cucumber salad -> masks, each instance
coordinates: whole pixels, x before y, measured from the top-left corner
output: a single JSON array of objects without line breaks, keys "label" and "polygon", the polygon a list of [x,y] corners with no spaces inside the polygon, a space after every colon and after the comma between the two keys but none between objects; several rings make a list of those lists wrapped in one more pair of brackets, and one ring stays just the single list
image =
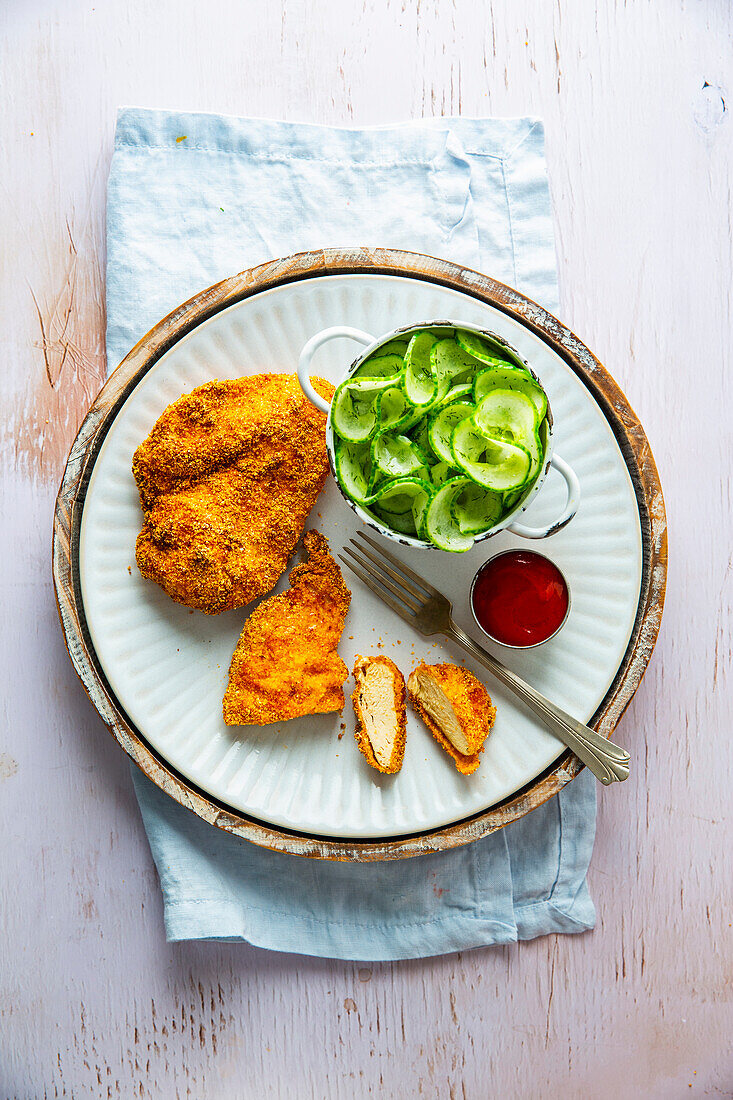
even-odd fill
[{"label": "cucumber salad", "polygon": [[542,469],[547,439],[547,396],[531,373],[504,347],[470,331],[447,328],[421,328],[381,345],[336,389],[330,410],[337,480],[345,494],[385,527],[452,552],[468,551],[477,536],[496,526],[526,495]]}]

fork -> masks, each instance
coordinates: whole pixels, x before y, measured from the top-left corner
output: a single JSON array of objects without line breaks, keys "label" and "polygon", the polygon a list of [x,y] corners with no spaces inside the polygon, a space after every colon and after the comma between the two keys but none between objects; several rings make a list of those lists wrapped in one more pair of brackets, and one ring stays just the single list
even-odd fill
[{"label": "fork", "polygon": [[574,752],[603,785],[624,781],[629,775],[629,753],[568,714],[519,677],[466,634],[452,619],[452,602],[398,559],[359,530],[356,535],[377,553],[372,553],[360,542],[350,538],[350,546],[346,546],[338,557],[353,572],[386,604],[424,637],[440,633],[460,646],[522,700],[541,720],[554,736]]}]

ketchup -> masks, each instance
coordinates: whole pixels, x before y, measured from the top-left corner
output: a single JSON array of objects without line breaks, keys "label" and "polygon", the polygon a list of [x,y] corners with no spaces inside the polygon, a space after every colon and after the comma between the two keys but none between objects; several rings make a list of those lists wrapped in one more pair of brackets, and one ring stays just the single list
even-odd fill
[{"label": "ketchup", "polygon": [[511,646],[530,646],[546,640],[558,630],[566,616],[569,604],[568,586],[558,568],[545,557],[532,551],[516,550],[500,554],[483,565],[477,574],[472,593],[472,603],[475,616],[482,628],[498,641]]}]

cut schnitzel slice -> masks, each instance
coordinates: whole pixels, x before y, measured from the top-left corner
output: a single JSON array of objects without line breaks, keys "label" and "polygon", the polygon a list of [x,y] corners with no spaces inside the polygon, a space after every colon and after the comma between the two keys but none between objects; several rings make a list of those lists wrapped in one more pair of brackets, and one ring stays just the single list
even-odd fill
[{"label": "cut schnitzel slice", "polygon": [[246,622],[231,661],[228,686],[223,701],[224,720],[228,725],[247,724],[263,725],[307,715],[342,710],[345,702],[343,687],[349,671],[337,652],[351,596],[343,581],[341,570],[330,554],[326,540],[319,532],[309,531],[304,535],[304,547],[309,559],[291,570],[288,591],[264,600]]},{"label": "cut schnitzel slice", "polygon": [[401,672],[387,656],[379,655],[375,657],[357,657],[353,672],[356,684],[352,699],[356,720],[355,737],[360,750],[371,766],[381,772],[393,774],[399,771],[403,762],[406,738],[405,682]]},{"label": "cut schnitzel slice", "polygon": [[[327,475],[328,460],[325,442],[326,417],[303,394],[294,375],[262,374],[230,381],[211,381],[168,406],[134,456],[133,470],[145,519],[136,543],[136,559],[142,575],[160,584],[174,601],[211,614],[240,607],[271,591],[284,570]],[[316,390],[330,400],[334,388],[323,379],[313,379]]]},{"label": "cut schnitzel slice", "polygon": [[454,759],[457,770],[464,774],[470,774],[479,767],[479,755],[494,723],[496,712],[486,688],[476,677],[465,669],[449,663],[430,665],[422,663],[410,675],[407,685],[411,703],[438,742]]}]

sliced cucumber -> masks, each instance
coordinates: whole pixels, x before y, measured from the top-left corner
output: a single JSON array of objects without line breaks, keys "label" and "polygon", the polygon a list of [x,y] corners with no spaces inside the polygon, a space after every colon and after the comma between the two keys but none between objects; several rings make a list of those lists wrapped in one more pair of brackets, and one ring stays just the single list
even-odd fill
[{"label": "sliced cucumber", "polygon": [[399,336],[383,344],[335,392],[330,415],[335,437],[334,465],[337,480],[348,498],[369,510],[374,519],[393,531],[416,537],[453,553],[469,550],[475,536],[489,531],[523,499],[541,470],[549,434],[546,397],[538,383],[517,357],[497,341],[470,332],[439,327],[412,331],[410,338]]},{"label": "sliced cucumber", "polygon": [[472,418],[466,418],[455,428],[452,439],[452,450],[455,464],[472,479],[484,487],[499,492],[504,492],[520,488],[526,482],[531,466],[531,456],[524,447],[504,440],[490,439],[478,430]]},{"label": "sliced cucumber", "polygon": [[380,430],[395,426],[405,415],[406,410],[410,408],[407,404],[404,394],[401,388],[397,386],[392,386],[378,394],[376,406],[376,417]]},{"label": "sliced cucumber", "polygon": [[472,536],[461,531],[451,511],[455,500],[470,482],[467,477],[462,476],[446,482],[429,501],[425,517],[425,532],[429,539],[440,549],[450,552],[465,552],[473,546],[474,540]]},{"label": "sliced cucumber", "polygon": [[391,376],[368,376],[350,379],[341,384],[338,390],[347,389],[355,399],[368,398],[390,388],[396,388],[400,380],[399,376],[389,375]]},{"label": "sliced cucumber", "polygon": [[479,368],[476,359],[459,346],[455,339],[444,339],[438,341],[431,350],[431,361],[433,368],[433,372],[436,376],[452,378],[474,372]]},{"label": "sliced cucumber", "polygon": [[374,466],[390,479],[408,477],[426,469],[428,465],[426,457],[415,444],[407,436],[388,431],[378,433],[372,442],[371,447],[371,459]]},{"label": "sliced cucumber", "polygon": [[493,389],[510,389],[525,393],[533,402],[537,410],[539,422],[543,419],[547,410],[547,398],[545,393],[525,368],[506,366],[487,368],[475,376],[473,387],[473,400],[478,405],[483,398]]},{"label": "sliced cucumber", "polygon": [[440,487],[447,481],[458,476],[462,476],[462,472],[454,466],[451,459],[451,464],[444,461],[436,463],[430,470],[430,476],[433,483],[436,487]]},{"label": "sliced cucumber", "polygon": [[426,539],[426,525],[427,510],[431,499],[435,492],[431,484],[423,479],[423,486],[425,490],[423,497],[416,494],[413,503],[412,512],[418,537]]},{"label": "sliced cucumber", "polygon": [[435,337],[427,331],[420,331],[414,335],[410,341],[405,359],[406,368],[404,378],[404,388],[407,399],[415,406],[422,406],[430,403],[436,395],[437,387],[437,378],[433,372],[431,364],[431,350],[436,342]]},{"label": "sliced cucumber", "polygon": [[375,519],[384,526],[402,534],[417,537],[417,531],[411,510],[404,513],[391,513],[375,505],[371,509]]},{"label": "sliced cucumber", "polygon": [[526,491],[525,486],[520,489],[521,490],[509,492],[503,494],[503,507],[505,514],[512,510],[521,499]]},{"label": "sliced cucumber", "polygon": [[373,463],[370,453],[370,468],[367,495],[364,499],[363,503],[368,503],[373,500],[380,490],[390,483],[390,479]]},{"label": "sliced cucumber", "polygon": [[423,415],[419,421],[406,433],[419,450],[428,465],[435,461],[435,456],[433,453],[429,438],[428,430],[429,424],[427,415]]},{"label": "sliced cucumber", "polygon": [[503,389],[491,389],[487,394],[475,407],[474,419],[478,429],[488,436],[495,437],[507,432],[511,433],[515,441],[525,446],[525,440],[535,434],[539,425],[536,406],[527,395],[517,390]]},{"label": "sliced cucumber", "polygon": [[370,377],[394,377],[396,381],[401,377],[405,364],[403,355],[397,354],[384,354],[382,349],[378,349],[378,351],[361,364],[352,377],[354,379],[358,379]]},{"label": "sliced cucumber", "polygon": [[401,521],[396,517],[405,517],[410,514],[414,531],[419,534],[422,528],[426,509],[434,490],[430,483],[423,479],[415,478],[401,478],[392,482],[378,493],[371,505],[372,509],[392,520],[389,524],[397,530],[404,531],[405,527],[396,525]]},{"label": "sliced cucumber", "polygon": [[335,432],[344,439],[354,442],[362,442],[368,440],[376,429],[377,419],[375,405],[376,394],[372,392],[361,396],[353,394],[347,383],[343,383],[336,391],[331,408],[331,421]]},{"label": "sliced cucumber", "polygon": [[539,469],[541,449],[538,433],[537,409],[531,399],[524,393],[517,390],[491,389],[476,407],[474,421],[478,429],[490,438],[506,438],[507,433],[513,442],[525,448],[530,455],[531,463],[527,479],[532,479]]},{"label": "sliced cucumber", "polygon": [[436,403],[432,409],[442,408],[455,401],[471,397],[473,389],[472,382],[457,384],[453,384],[441,401]]},{"label": "sliced cucumber", "polygon": [[344,492],[354,501],[361,504],[365,502],[370,496],[371,462],[370,453],[371,447],[369,443],[355,443],[342,439],[337,441],[335,451],[335,463],[337,479]]},{"label": "sliced cucumber", "polygon": [[408,338],[395,338],[377,348],[373,354],[376,357],[381,357],[389,354],[398,355],[404,360],[409,342]]},{"label": "sliced cucumber", "polygon": [[475,535],[486,532],[496,525],[501,518],[504,510],[502,494],[486,489],[467,478],[465,487],[454,499],[452,507],[452,515],[462,533]]},{"label": "sliced cucumber", "polygon": [[508,349],[489,342],[475,333],[459,329],[456,333],[456,341],[464,351],[479,361],[492,366],[511,365],[518,365],[515,356]]},{"label": "sliced cucumber", "polygon": [[474,411],[473,403],[457,401],[447,405],[430,416],[428,433],[430,444],[434,453],[441,461],[451,464],[453,463],[453,454],[451,448],[451,440],[454,429],[465,418],[472,415]]},{"label": "sliced cucumber", "polygon": [[385,484],[374,496],[370,503],[370,507],[377,507],[382,511],[394,514],[403,514],[411,511],[412,505],[413,493],[405,490],[405,482],[413,483],[408,479],[396,479]]},{"label": "sliced cucumber", "polygon": [[425,411],[430,411],[444,401],[451,387],[451,378],[446,375],[437,377],[436,389],[432,400]]},{"label": "sliced cucumber", "polygon": [[425,409],[420,407],[416,408],[409,403],[406,398],[406,410],[403,416],[395,423],[391,426],[393,430],[402,434],[409,434],[412,428],[416,426],[425,415]]}]

